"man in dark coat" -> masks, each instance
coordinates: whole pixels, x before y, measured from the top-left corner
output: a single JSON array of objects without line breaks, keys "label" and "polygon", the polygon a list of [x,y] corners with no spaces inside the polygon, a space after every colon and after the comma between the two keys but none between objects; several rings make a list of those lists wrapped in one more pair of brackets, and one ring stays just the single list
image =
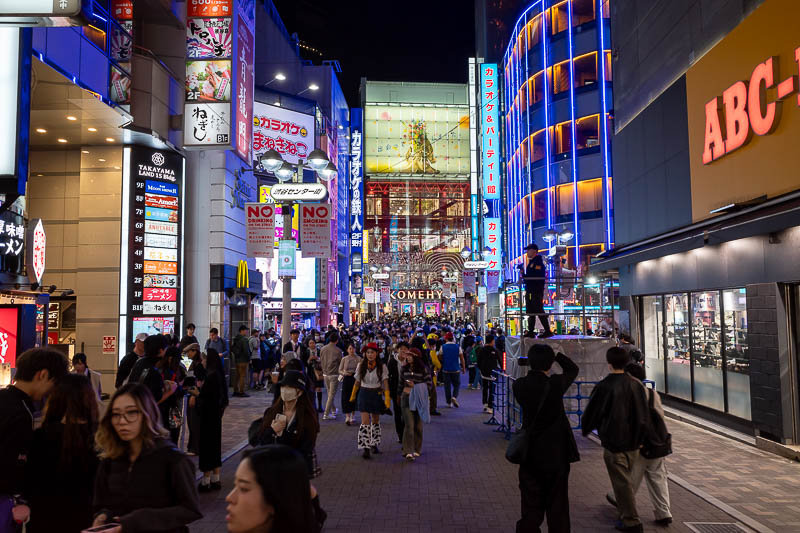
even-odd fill
[{"label": "man in dark coat", "polygon": [[533,335],[536,317],[538,317],[544,329],[543,337],[549,337],[553,335],[550,329],[549,319],[544,310],[543,304],[546,276],[546,268],[542,256],[538,254],[538,249],[533,243],[525,248],[526,254],[523,263],[519,264],[517,267],[524,282],[526,311],[528,318],[528,334]]},{"label": "man in dark coat", "polygon": [[[530,368],[528,375],[515,381],[512,391],[523,412],[523,427],[532,432],[527,460],[520,465],[519,474],[522,515],[516,526],[517,533],[539,532],[542,523],[546,516],[549,533],[562,533],[570,531],[570,522],[568,492],[568,480],[571,463],[577,462],[580,458],[572,430],[565,412],[562,398],[578,375],[579,367],[562,353],[555,355],[551,346],[537,343],[531,347],[528,353]],[[562,374],[549,375],[554,360],[562,368]]]}]

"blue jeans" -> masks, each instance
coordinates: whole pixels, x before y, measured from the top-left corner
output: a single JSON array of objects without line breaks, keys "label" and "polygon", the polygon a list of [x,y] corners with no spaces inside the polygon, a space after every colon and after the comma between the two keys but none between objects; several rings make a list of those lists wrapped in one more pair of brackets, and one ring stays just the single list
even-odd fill
[{"label": "blue jeans", "polygon": [[442,372],[444,379],[445,397],[447,405],[451,403],[451,398],[457,398],[459,393],[460,381],[460,372],[446,372]]}]

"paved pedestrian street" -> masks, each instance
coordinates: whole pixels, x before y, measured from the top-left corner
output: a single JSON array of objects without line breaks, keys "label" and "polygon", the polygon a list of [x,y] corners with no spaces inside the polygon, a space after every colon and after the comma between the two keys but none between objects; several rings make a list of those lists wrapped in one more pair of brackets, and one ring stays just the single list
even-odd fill
[{"label": "paved pedestrian street", "polygon": [[[503,458],[507,441],[484,422],[488,417],[480,412],[480,391],[461,390],[461,409],[440,408],[444,414],[426,426],[422,457],[410,464],[401,457],[391,417],[384,418],[382,454],[366,462],[356,450],[356,426],[345,426],[342,415],[335,421],[324,421],[316,446],[323,473],[313,481],[319,492],[323,508],[329,513],[325,532],[480,532],[513,531],[520,512],[516,468]],[[795,492],[782,495],[767,492],[755,495],[755,487],[769,487],[770,477],[779,478],[780,486],[772,486],[776,490],[789,490],[792,486],[786,479],[789,474],[767,476],[745,469],[748,459],[795,469],[799,466],[672,419],[669,424],[676,437],[676,453],[669,458],[668,470],[776,532],[800,531],[798,524],[770,522],[759,506],[764,500],[783,501],[771,511],[782,517],[793,516],[784,512]],[[573,532],[613,531],[614,512],[603,496],[611,489],[602,459],[602,449],[593,441],[576,434],[582,460],[573,466],[570,478],[571,519]],[[710,531],[702,526],[686,525],[697,523],[734,524],[741,522],[673,481],[669,484],[674,522],[668,529],[653,523],[652,506],[644,486],[638,496],[640,513],[647,531]],[[225,532],[225,498],[242,453],[237,453],[223,465],[223,491],[199,496],[205,517],[190,528],[195,533]],[[247,427],[266,400],[255,393],[251,399],[237,399],[226,414],[225,443],[245,440]],[[736,488],[746,483],[753,489],[744,497]],[[737,494],[751,501],[737,507]],[[237,420],[240,412],[248,414],[246,420]],[[364,510],[366,501],[371,502],[370,511]],[[745,528],[724,531],[751,531]]]}]

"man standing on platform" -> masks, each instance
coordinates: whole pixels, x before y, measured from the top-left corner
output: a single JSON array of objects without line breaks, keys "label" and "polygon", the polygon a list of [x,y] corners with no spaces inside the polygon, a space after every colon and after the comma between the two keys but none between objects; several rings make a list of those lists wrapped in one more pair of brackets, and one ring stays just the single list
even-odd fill
[{"label": "man standing on platform", "polygon": [[517,267],[524,282],[526,311],[528,318],[528,330],[530,336],[534,336],[535,319],[538,317],[544,329],[542,338],[553,336],[550,326],[548,316],[545,312],[543,303],[546,275],[546,268],[542,256],[538,254],[538,248],[533,244],[529,244],[525,249],[526,254],[523,262]]}]

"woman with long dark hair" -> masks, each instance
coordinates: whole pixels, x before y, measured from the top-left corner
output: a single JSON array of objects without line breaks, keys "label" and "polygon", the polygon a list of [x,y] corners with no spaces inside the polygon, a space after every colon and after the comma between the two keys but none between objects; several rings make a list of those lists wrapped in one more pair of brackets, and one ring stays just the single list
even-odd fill
[{"label": "woman with long dark hair", "polygon": [[357,439],[357,446],[359,450],[363,450],[362,457],[369,460],[371,453],[377,454],[381,453],[378,447],[381,442],[381,430],[379,418],[384,409],[390,407],[390,397],[388,388],[389,370],[378,358],[379,350],[377,344],[370,342],[361,350],[366,356],[358,365],[355,375],[356,382],[350,397],[351,401],[357,399],[357,407],[361,414],[361,424],[359,428]]},{"label": "woman with long dark hair", "polygon": [[324,384],[324,378],[322,368],[320,361],[320,351],[313,336],[309,336],[306,343],[304,351],[303,359],[307,369],[307,374],[310,379],[313,390],[316,394],[317,409],[320,413],[324,411],[322,400]]},{"label": "woman with long dark hair", "polygon": [[310,497],[310,485],[305,473],[306,466],[303,457],[291,447],[283,445],[269,445],[246,451],[237,469],[233,488],[226,498],[228,504],[226,520],[229,533],[316,533],[320,530]]},{"label": "woman with long dark hair", "polygon": [[189,436],[187,446],[187,453],[190,455],[199,455],[200,425],[200,412],[197,404],[198,400],[194,391],[199,391],[206,378],[207,373],[203,363],[203,358],[199,348],[199,344],[192,343],[184,348],[183,354],[192,361],[189,367],[188,372],[183,384],[183,389],[190,393],[186,411],[187,427],[189,431]]},{"label": "woman with long dark hair", "polygon": [[342,406],[342,410],[345,414],[345,424],[349,426],[352,425],[354,418],[354,412],[356,407],[355,402],[350,400],[355,382],[355,374],[359,363],[361,359],[358,355],[354,344],[351,341],[347,346],[346,354],[342,359],[339,366],[339,375],[342,382],[342,393],[341,398]]},{"label": "woman with long dark hair", "polygon": [[94,446],[94,435],[98,421],[97,395],[85,375],[69,374],[59,380],[48,398],[41,427],[36,430],[29,450],[26,471],[26,493],[31,511],[31,518],[26,530],[32,533],[57,531],[67,533],[78,533],[92,524],[92,500],[95,475],[99,462]]},{"label": "woman with long dark hair", "polygon": [[[419,401],[420,392],[426,392],[431,383],[431,377],[427,366],[423,362],[421,353],[415,347],[400,352],[397,359],[401,365],[398,383],[402,413],[404,424],[402,440],[402,452],[407,461],[412,461],[421,454],[423,435],[423,419],[429,421],[429,415],[427,411],[429,405]],[[416,396],[413,401],[411,395]]]},{"label": "woman with long dark hair", "polygon": [[105,413],[94,438],[102,460],[97,473],[94,492],[95,526],[113,523],[121,525],[106,533],[140,533],[157,531],[164,533],[188,533],[187,524],[201,518],[194,478],[194,464],[166,438],[168,433],[159,423],[159,409],[148,388],[138,383],[128,383],[115,392]]},{"label": "woman with long dark hair", "polygon": [[158,405],[166,428],[169,432],[171,441],[177,445],[183,421],[183,410],[184,392],[182,384],[186,376],[186,371],[181,362],[181,353],[179,349],[173,346],[167,348],[163,357],[159,363],[158,369],[164,381],[171,381],[177,383],[177,388],[174,394]]},{"label": "woman with long dark hair", "polygon": [[224,411],[228,404],[227,389],[224,378],[221,358],[216,350],[209,348],[208,353],[203,356],[203,365],[207,373],[200,389],[195,389],[192,393],[197,399],[197,405],[200,421],[199,456],[199,468],[204,474],[198,489],[200,493],[221,489],[220,474],[221,458],[222,419]]}]

